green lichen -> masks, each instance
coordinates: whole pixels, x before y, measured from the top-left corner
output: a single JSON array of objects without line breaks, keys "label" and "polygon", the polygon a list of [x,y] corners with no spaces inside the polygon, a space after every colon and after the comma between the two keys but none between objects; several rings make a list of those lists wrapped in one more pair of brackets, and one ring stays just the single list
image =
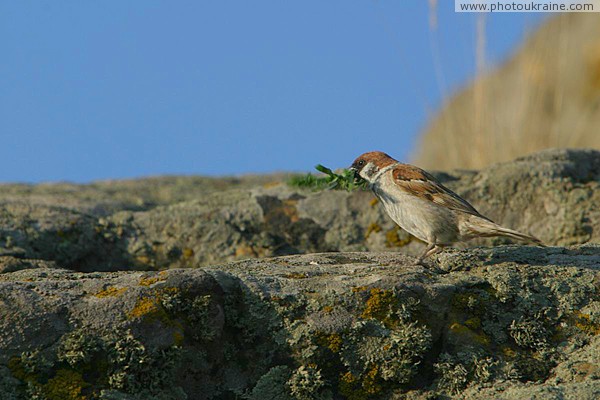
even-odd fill
[{"label": "green lichen", "polygon": [[33,399],[37,398],[45,400],[82,400],[87,399],[83,392],[90,385],[85,382],[81,373],[71,368],[63,367],[49,360],[38,352],[23,352],[20,357],[12,357],[8,363],[8,367],[11,372],[12,376],[26,384],[26,389],[27,397]]},{"label": "green lichen", "polygon": [[355,293],[363,294],[368,293],[368,297],[365,300],[361,315],[362,319],[375,319],[382,322],[387,328],[393,328],[403,321],[411,319],[419,305],[419,301],[413,298],[409,298],[401,300],[397,293],[393,290],[387,289],[362,287],[353,289]]},{"label": "green lichen", "polygon": [[104,342],[98,337],[90,334],[85,329],[77,329],[64,335],[61,339],[57,352],[57,359],[60,361],[64,361],[72,367],[76,367],[90,364],[96,355],[105,350]]},{"label": "green lichen", "polygon": [[542,381],[548,378],[552,370],[557,363],[557,354],[551,349],[532,352],[518,352],[513,362],[519,380],[524,382],[533,381]]},{"label": "green lichen", "polygon": [[175,346],[164,349],[149,349],[129,332],[125,332],[114,341],[108,349],[109,372],[108,379],[109,387],[129,393],[160,393],[172,386],[175,371],[181,359],[181,349]]},{"label": "green lichen", "polygon": [[[212,341],[218,334],[218,330],[214,323],[214,313],[217,312],[214,308],[212,297],[211,295],[196,295],[191,297],[179,291],[171,290],[162,292],[160,299],[160,307],[168,314],[170,325],[176,328],[174,339],[176,343],[181,341],[186,331],[192,339],[203,342]],[[184,323],[179,323],[175,320],[181,320]]]},{"label": "green lichen", "polygon": [[436,385],[438,390],[455,395],[459,393],[472,384],[484,384],[492,381],[495,379],[511,379],[515,377],[514,371],[510,373],[510,369],[501,368],[499,361],[493,357],[474,352],[463,351],[453,355],[444,352],[440,357],[438,362],[434,364],[435,371],[439,377]]},{"label": "green lichen", "polygon": [[[337,301],[323,300],[328,306],[323,306],[321,301],[311,307],[309,301],[305,310],[314,313],[325,319],[335,309],[328,304],[334,304],[337,310],[342,305],[358,312],[358,321],[350,325],[337,330],[315,331],[303,321],[303,317],[294,314],[297,319],[286,327],[291,334],[288,341],[296,361],[300,364],[318,370],[323,380],[328,383],[333,393],[354,400],[385,398],[387,394],[411,382],[418,370],[420,362],[431,347],[431,335],[428,329],[415,321],[414,316],[418,308],[419,302],[411,298],[403,299],[393,290],[378,288],[356,287],[352,290],[355,295],[354,302],[337,297]],[[335,329],[333,325],[325,324],[326,329]],[[336,295],[331,293],[318,298]]]},{"label": "green lichen", "polygon": [[495,342],[500,342],[505,341],[506,334],[502,330],[503,326],[498,326],[498,322],[496,317],[496,313],[500,312],[494,290],[490,288],[488,284],[479,285],[454,294],[451,300],[451,306],[447,316],[448,320],[447,328],[451,342],[455,345],[480,347],[488,348]]},{"label": "green lichen", "polygon": [[93,334],[83,329],[78,329],[63,336],[58,346],[49,348],[48,351],[54,349],[55,353],[49,353],[49,358],[38,353],[22,353],[20,357],[12,357],[8,364],[11,374],[25,384],[25,390],[28,399],[53,400],[62,399],[66,400],[77,399],[97,398],[98,393],[104,390],[115,390],[130,394],[144,395],[140,398],[157,398],[166,393],[183,393],[179,387],[173,385],[175,369],[179,367],[180,349],[176,347],[161,349],[148,349],[129,332],[109,332]]},{"label": "green lichen", "polygon": [[54,366],[54,360],[50,359],[51,355],[40,351],[22,352],[19,356],[11,357],[8,362],[8,367],[14,377],[24,382],[36,382],[52,374],[52,370]]},{"label": "green lichen", "polygon": [[174,343],[178,345],[182,344],[184,337],[188,336],[192,339],[200,341],[209,341],[213,339],[217,332],[212,320],[215,311],[210,295],[190,295],[175,287],[156,287],[142,294],[128,314],[129,319],[139,319],[151,323],[158,321],[173,330]]},{"label": "green lichen", "polygon": [[293,400],[288,383],[290,379],[292,372],[288,366],[283,365],[273,367],[259,379],[257,383],[250,393],[244,397],[249,400]]},{"label": "green lichen", "polygon": [[540,349],[547,348],[549,344],[549,339],[550,335],[547,329],[542,322],[536,319],[525,319],[521,318],[518,320],[513,320],[509,328],[510,335],[518,346],[531,349]]},{"label": "green lichen", "polygon": [[456,293],[451,300],[452,308],[454,310],[472,317],[482,318],[489,310],[489,307],[494,298],[493,289],[486,287],[484,288],[474,288],[468,291]]},{"label": "green lichen", "polygon": [[292,398],[296,400],[331,400],[333,396],[322,376],[321,371],[313,366],[305,366],[303,365],[294,371],[287,383]]},{"label": "green lichen", "polygon": [[[380,322],[375,320],[357,322],[346,336],[341,354],[341,359],[344,366],[354,379],[357,379],[365,393],[370,395],[381,388],[389,388],[406,384],[411,381],[417,371],[419,363],[431,346],[431,335],[427,328],[420,326],[415,322],[400,320],[393,329],[388,329]],[[345,388],[349,387],[350,375],[342,374],[346,377]]]}]

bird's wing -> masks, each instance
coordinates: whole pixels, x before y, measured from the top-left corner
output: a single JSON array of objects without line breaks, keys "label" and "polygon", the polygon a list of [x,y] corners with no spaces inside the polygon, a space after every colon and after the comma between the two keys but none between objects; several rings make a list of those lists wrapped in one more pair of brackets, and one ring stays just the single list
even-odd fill
[{"label": "bird's wing", "polygon": [[401,190],[425,200],[453,210],[459,211],[478,216],[488,220],[488,218],[481,215],[472,205],[455,193],[441,184],[429,173],[417,167],[406,164],[401,164],[393,169],[392,174],[394,182]]}]

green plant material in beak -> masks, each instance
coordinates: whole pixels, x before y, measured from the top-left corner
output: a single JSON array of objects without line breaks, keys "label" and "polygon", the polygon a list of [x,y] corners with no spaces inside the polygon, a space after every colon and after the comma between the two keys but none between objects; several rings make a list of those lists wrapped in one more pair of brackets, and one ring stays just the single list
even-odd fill
[{"label": "green plant material in beak", "polygon": [[319,176],[309,173],[305,175],[292,177],[287,183],[291,186],[302,188],[307,188],[315,190],[343,190],[352,191],[358,189],[366,189],[367,183],[361,178],[355,175],[353,171],[347,169],[343,169],[340,174],[334,172],[330,169],[320,164],[319,164],[314,168],[325,176]]}]

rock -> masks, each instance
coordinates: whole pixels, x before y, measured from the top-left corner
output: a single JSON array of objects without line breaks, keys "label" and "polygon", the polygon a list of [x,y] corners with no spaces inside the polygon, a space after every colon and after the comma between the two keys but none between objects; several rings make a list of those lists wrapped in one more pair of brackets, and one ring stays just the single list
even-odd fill
[{"label": "rock", "polygon": [[[109,206],[100,198],[94,207],[86,185],[80,195],[73,185],[69,186],[70,203],[63,203],[59,188],[52,189],[55,197],[43,200],[26,196],[0,202],[0,255],[54,261],[62,266],[81,271],[144,270],[202,266],[234,260],[329,251],[398,251],[412,256],[422,251],[424,245],[393,224],[369,192],[311,191],[299,190],[280,183],[248,188],[236,188],[202,194],[194,200],[179,201],[184,195],[172,197],[174,204],[155,205],[142,210],[131,210],[130,206]],[[591,150],[548,150],[510,162],[494,165],[480,171],[457,171],[436,174],[441,181],[471,202],[480,212],[505,226],[533,234],[549,245],[571,245],[600,241],[600,152]],[[510,243],[506,238],[471,241],[468,246]],[[174,183],[168,180],[158,184],[157,192],[172,190]],[[132,183],[129,190],[136,191],[138,186]],[[127,192],[114,197],[129,198]],[[79,204],[78,196],[85,198]],[[114,212],[105,213],[111,207]]]},{"label": "rock", "polygon": [[[549,396],[595,399],[599,391],[600,283],[600,247],[591,243],[600,241],[600,152],[588,150],[550,150],[481,170],[437,173],[437,177],[499,223],[539,236],[550,247],[504,246],[505,240],[472,241],[469,245],[501,245],[487,248],[449,249],[431,259],[429,267],[415,266],[413,255],[423,247],[391,222],[369,192],[312,192],[278,184],[225,183],[228,188],[219,192],[219,181],[171,178],[134,182],[97,185],[10,186],[0,197],[0,399],[270,399],[360,399],[503,398]],[[206,183],[201,187],[182,188],[192,182]]]},{"label": "rock", "polygon": [[[398,251],[415,256],[424,246],[394,224],[368,192],[349,193],[333,191],[314,192],[297,190],[283,185],[266,188],[216,193],[200,200],[156,208],[149,211],[128,213],[128,222],[123,228],[128,254],[138,254],[141,260],[153,260],[152,268],[186,267],[251,257],[260,257],[324,251]],[[589,150],[548,150],[507,163],[494,165],[479,172],[438,173],[438,177],[452,189],[466,198],[485,215],[506,226],[536,235],[548,245],[566,245],[600,241],[600,152]],[[510,243],[505,238],[472,241],[469,245]]]},{"label": "rock", "polygon": [[55,262],[49,261],[40,260],[22,259],[10,256],[0,256],[0,274],[4,273],[13,272],[26,269],[49,268],[59,268]]},{"label": "rock", "polygon": [[448,251],[433,258],[428,267],[414,266],[412,257],[390,252],[339,252],[252,259],[194,269],[174,269],[157,272],[132,271],[83,273],[54,268],[25,269],[0,275],[0,398],[22,399],[35,397],[49,399],[202,399],[246,397],[250,399],[330,399],[343,397],[349,399],[470,398],[485,399],[544,396],[591,399],[600,392],[600,247],[594,244],[567,248],[514,246]]},{"label": "rock", "polygon": [[88,184],[56,183],[44,183],[36,185],[26,184],[0,184],[0,203],[24,202],[36,205],[57,205],[84,213],[99,216],[105,216],[121,210],[147,210],[160,205],[171,204],[198,198],[207,194],[232,189],[250,188],[285,181],[290,174],[279,173],[279,174],[251,175],[215,178],[197,176],[169,176],[124,180],[113,180],[99,181]]}]

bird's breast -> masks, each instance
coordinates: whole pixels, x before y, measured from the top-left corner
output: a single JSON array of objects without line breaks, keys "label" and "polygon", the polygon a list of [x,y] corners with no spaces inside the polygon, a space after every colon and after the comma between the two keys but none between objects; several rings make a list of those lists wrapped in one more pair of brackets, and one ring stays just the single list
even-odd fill
[{"label": "bird's breast", "polygon": [[455,235],[455,216],[453,212],[429,201],[418,197],[405,191],[398,187],[390,177],[384,177],[372,185],[372,189],[374,193],[380,201],[386,212],[394,222],[398,224],[400,227],[414,236],[424,241],[436,240],[444,236],[443,241],[448,241],[447,235]]}]

